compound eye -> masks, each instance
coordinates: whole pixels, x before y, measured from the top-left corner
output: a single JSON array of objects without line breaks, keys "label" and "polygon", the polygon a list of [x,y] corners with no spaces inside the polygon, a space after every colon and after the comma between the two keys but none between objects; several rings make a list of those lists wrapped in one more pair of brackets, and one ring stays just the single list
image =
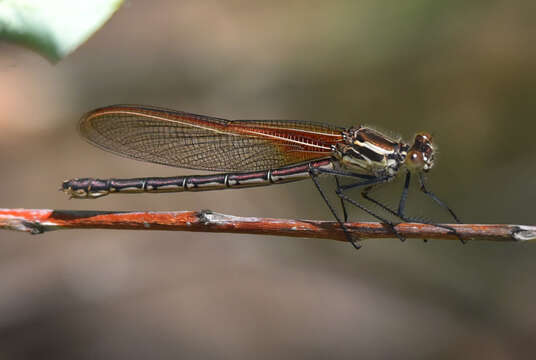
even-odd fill
[{"label": "compound eye", "polygon": [[406,159],[406,165],[410,171],[411,170],[419,171],[424,169],[426,164],[423,158],[423,155],[419,152],[413,150],[408,152]]}]

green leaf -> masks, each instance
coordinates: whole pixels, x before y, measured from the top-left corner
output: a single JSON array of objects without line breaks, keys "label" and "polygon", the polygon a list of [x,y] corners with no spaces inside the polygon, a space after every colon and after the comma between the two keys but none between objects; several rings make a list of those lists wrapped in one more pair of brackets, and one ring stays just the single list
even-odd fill
[{"label": "green leaf", "polygon": [[58,61],[73,51],[103,25],[120,6],[123,0],[91,0],[87,1],[67,0],[0,0],[0,40],[6,40],[26,46],[36,51],[53,62]]}]

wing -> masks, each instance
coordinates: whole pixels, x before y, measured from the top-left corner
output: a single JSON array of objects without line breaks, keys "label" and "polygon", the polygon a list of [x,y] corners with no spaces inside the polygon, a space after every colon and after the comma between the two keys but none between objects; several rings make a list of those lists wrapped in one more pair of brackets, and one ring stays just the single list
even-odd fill
[{"label": "wing", "polygon": [[79,127],[82,136],[91,143],[107,151],[123,156],[149,162],[184,168],[220,171],[252,171],[275,168],[316,159],[325,158],[331,156],[331,145],[342,140],[340,128],[307,122],[263,120],[256,121],[244,120],[233,121],[161,108],[136,105],[115,105],[90,111],[81,119]]}]

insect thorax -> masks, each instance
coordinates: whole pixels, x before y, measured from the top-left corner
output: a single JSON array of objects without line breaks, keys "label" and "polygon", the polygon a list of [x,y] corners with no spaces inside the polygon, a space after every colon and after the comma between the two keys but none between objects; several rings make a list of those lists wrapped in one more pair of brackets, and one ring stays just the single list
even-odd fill
[{"label": "insect thorax", "polygon": [[404,163],[409,146],[399,141],[388,137],[373,129],[367,127],[359,126],[348,129],[349,130],[343,132],[343,141],[337,144],[334,149],[335,156],[338,158],[342,166],[351,170],[379,176],[395,176]]}]

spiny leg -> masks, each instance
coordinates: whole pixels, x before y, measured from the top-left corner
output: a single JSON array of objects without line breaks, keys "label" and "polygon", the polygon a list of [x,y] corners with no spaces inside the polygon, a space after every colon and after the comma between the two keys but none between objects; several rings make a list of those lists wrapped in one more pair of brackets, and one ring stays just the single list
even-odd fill
[{"label": "spiny leg", "polygon": [[[336,192],[341,201],[346,222],[347,220],[347,214],[344,201],[346,201],[368,213],[382,222],[386,224],[391,228],[393,232],[401,241],[406,240],[395,230],[395,224],[388,220],[378,215],[372,211],[348,197],[344,192],[345,190],[349,190],[357,187],[370,186],[387,182],[392,178],[387,176],[379,177],[372,175],[349,172],[341,170],[313,168],[310,169],[311,176],[320,174],[321,173],[334,175],[336,180],[337,188]],[[338,177],[346,177],[363,179],[365,181],[361,181],[351,184],[341,186]],[[333,208],[323,193],[321,191],[321,194],[328,205],[332,213],[340,223],[340,221]],[[319,188],[319,184],[315,181],[315,185]]]},{"label": "spiny leg", "polygon": [[[437,224],[429,222],[414,218],[408,217],[404,214],[405,208],[411,177],[411,173],[407,171],[405,179],[404,185],[399,203],[398,209],[396,212],[392,209],[379,201],[371,197],[368,193],[370,190],[370,188],[366,189],[362,192],[362,196],[366,199],[372,202],[386,211],[406,222],[411,222],[427,224],[446,229],[450,231],[456,235],[464,244],[465,242],[459,235],[455,229],[449,226],[445,225]],[[443,207],[447,208],[455,218],[458,223],[460,223],[457,218],[451,210],[440,200],[433,194],[428,191],[428,196],[430,196]],[[423,183],[422,174],[421,175],[421,188]]]},{"label": "spiny leg", "polygon": [[[421,184],[420,189],[424,194],[428,196],[433,200],[441,207],[447,210],[456,222],[456,223],[460,224],[461,222],[451,208],[449,207],[433,193],[429,191],[426,187],[424,176],[421,172],[419,175],[420,186]],[[463,244],[467,243],[457,232],[454,228],[447,226],[439,226],[450,230],[454,233]]]},{"label": "spiny leg", "polygon": [[406,218],[403,214],[405,205],[407,198],[410,181],[410,174],[408,171],[405,181],[404,186],[398,208],[398,212],[388,206],[370,196],[369,193],[374,187],[371,187],[364,189],[361,194],[367,200],[373,203],[381,208],[387,212],[395,216],[400,218],[402,220],[407,222]]},{"label": "spiny leg", "polygon": [[[326,195],[322,189],[317,179],[319,173],[318,169],[310,168],[309,171],[312,180],[317,189],[325,203],[343,231],[347,239],[347,241],[351,243],[353,247],[357,250],[362,247],[356,243],[356,239],[351,235],[348,229],[340,218],[337,214],[335,210],[329,201]],[[345,221],[345,223],[347,219],[347,215],[345,207],[343,206]]]},{"label": "spiny leg", "polygon": [[[392,178],[387,176],[379,177],[373,175],[354,173],[341,170],[329,169],[315,169],[319,173],[323,173],[337,176],[336,177],[337,189],[337,194],[341,200],[344,213],[346,209],[344,203],[346,201],[368,213],[382,222],[390,226],[392,230],[401,241],[405,240],[396,230],[393,223],[386,219],[380,216],[353,200],[343,193],[346,190],[358,187],[367,186],[371,186],[387,182]],[[341,186],[338,177],[347,177],[363,179],[365,180],[352,184]],[[382,203],[380,207],[384,207]],[[345,214],[346,218],[347,220],[347,214]],[[388,211],[393,211],[389,209]]]},{"label": "spiny leg", "polygon": [[[344,220],[345,224],[348,220],[348,215],[346,207],[343,199],[340,199],[341,206],[343,211]],[[338,174],[337,176],[336,174],[335,177],[336,187],[337,189],[341,187],[341,186]]]},{"label": "spiny leg", "polygon": [[[397,216],[401,217],[399,218],[405,217],[404,214],[405,207],[408,195],[410,182],[411,178],[411,172],[407,170],[402,192],[401,195],[397,211]],[[425,238],[423,238],[423,242],[427,243],[429,241]]]},{"label": "spiny leg", "polygon": [[[408,172],[406,177],[404,186],[398,208],[398,211],[393,210],[388,206],[370,196],[369,193],[374,187],[369,187],[363,190],[361,194],[365,199],[373,203],[387,212],[395,216],[400,218],[404,221],[407,221],[399,215],[404,213],[403,212],[407,198],[410,180],[410,173]],[[405,239],[401,239],[403,242]],[[427,239],[422,239],[425,241]]]},{"label": "spiny leg", "polygon": [[[361,174],[343,170],[339,169],[310,168],[310,173],[315,175],[322,174],[334,175],[337,188],[339,190],[342,186],[339,179],[345,177],[362,179],[376,183],[378,178],[377,176],[366,174]],[[341,206],[343,211],[344,222],[348,222],[348,213],[345,204],[344,200],[340,197]],[[362,182],[357,182],[360,184]],[[334,210],[331,211],[334,212]]]},{"label": "spiny leg", "polygon": [[411,172],[407,170],[404,185],[401,195],[397,212],[397,214],[403,216],[407,199],[411,177]]},{"label": "spiny leg", "polygon": [[338,169],[330,169],[314,168],[310,168],[309,171],[311,175],[312,179],[314,183],[321,195],[324,201],[327,205],[333,215],[344,231],[348,241],[357,249],[361,247],[355,243],[354,237],[350,234],[346,226],[344,225],[348,220],[348,214],[344,200],[340,198],[341,207],[343,212],[344,223],[339,218],[324,192],[321,188],[316,178],[320,174],[326,174],[333,175],[336,183],[337,189],[341,187],[340,180],[339,178],[346,177],[364,179],[369,180],[377,178],[371,175],[355,173]]},{"label": "spiny leg", "polygon": [[426,186],[423,174],[420,174],[419,178],[421,186],[420,189],[423,193],[431,198],[439,205],[443,208],[447,210],[453,218],[458,224],[462,222],[459,219],[450,207],[449,207],[441,200],[434,194],[427,189]]},{"label": "spiny leg", "polygon": [[377,177],[377,178],[359,182],[343,186],[339,186],[336,191],[337,196],[342,199],[340,200],[346,201],[362,210],[371,215],[390,227],[395,235],[402,241],[406,239],[398,233],[395,227],[395,224],[387,219],[377,214],[371,210],[354,200],[349,197],[344,192],[351,189],[359,187],[368,186],[369,189],[378,184],[384,183],[390,180],[390,177]]}]

